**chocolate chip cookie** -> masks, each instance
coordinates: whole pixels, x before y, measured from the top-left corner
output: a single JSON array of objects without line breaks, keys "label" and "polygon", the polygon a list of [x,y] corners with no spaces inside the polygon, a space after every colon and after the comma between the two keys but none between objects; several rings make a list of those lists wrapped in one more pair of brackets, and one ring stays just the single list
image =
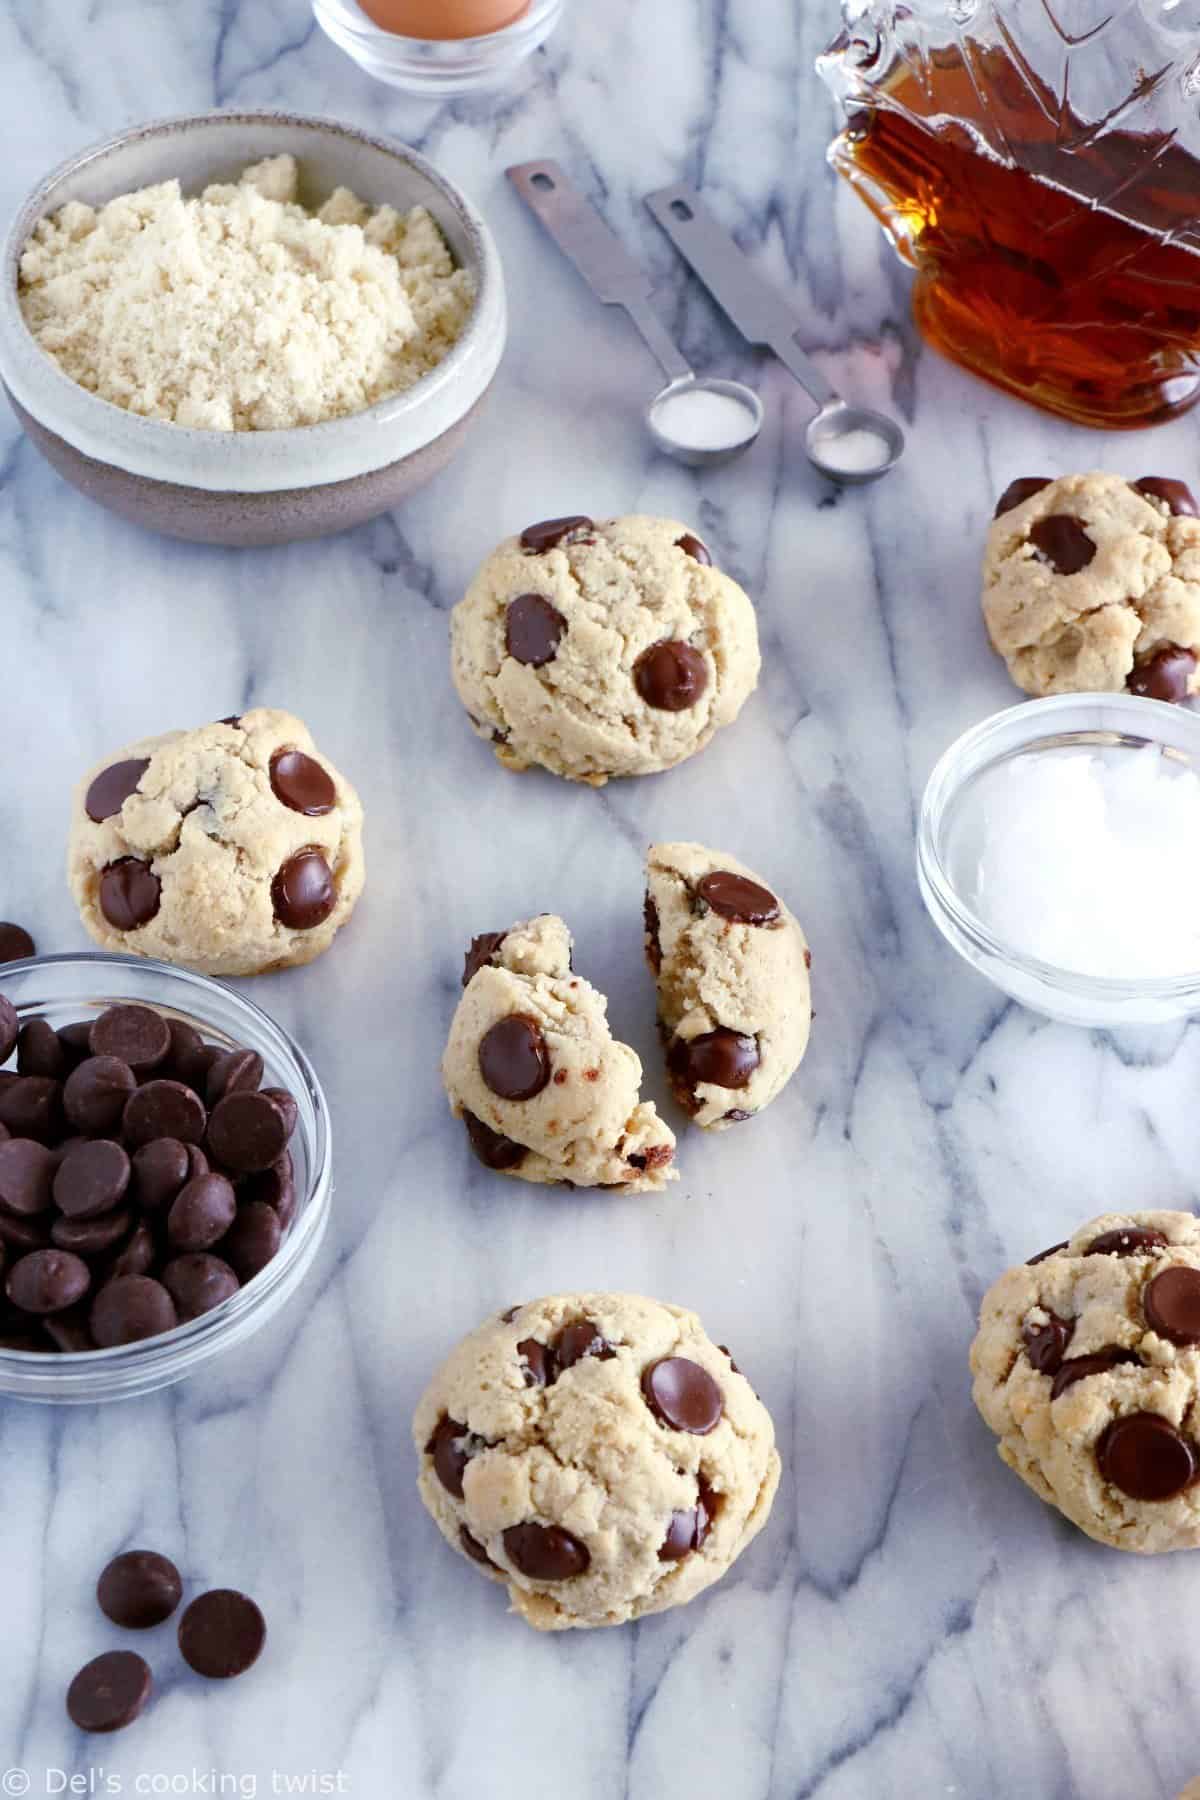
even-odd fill
[{"label": "chocolate chip cookie", "polygon": [[598,786],[615,777],[664,771],[705,747],[717,729],[733,721],[757,682],[760,660],[754,609],[739,585],[715,567],[706,545],[680,522],[640,516],[599,521],[576,515],[533,525],[492,552],[452,615],[452,669],[456,688],[476,730],[507,768],[519,772],[537,764],[567,778]]},{"label": "chocolate chip cookie", "polygon": [[606,999],[571,969],[571,938],[561,918],[546,914],[502,932],[485,933],[473,940],[466,958],[463,995],[454,1016],[443,1061],[443,1078],[454,1112],[462,1118],[475,1155],[491,1169],[535,1182],[659,1191],[674,1178],[674,1136],[650,1103],[639,1100],[642,1066],[633,1049],[613,1039],[606,1020]]},{"label": "chocolate chip cookie", "polygon": [[1179,480],[1150,476],[1131,483],[1113,473],[1093,472],[1059,478],[1027,477],[1011,483],[999,500],[984,557],[982,606],[989,638],[1018,686],[1036,696],[1072,691],[1128,691],[1173,702],[1200,691],[1200,510],[1190,490]]},{"label": "chocolate chip cookie", "polygon": [[317,750],[304,723],[284,711],[257,708],[239,717],[139,742],[110,755],[84,779],[76,792],[69,848],[69,881],[85,927],[103,949],[154,957],[218,976],[249,975],[309,962],[327,949],[352,912],[363,886],[362,809],[354,788]]},{"label": "chocolate chip cookie", "polygon": [[645,909],[646,953],[657,982],[660,1025],[667,1049],[668,1070],[677,1099],[702,1127],[721,1130],[757,1114],[778,1095],[799,1064],[807,1047],[811,1018],[809,953],[802,928],[781,899],[754,873],[728,854],[688,842],[654,845],[648,855]]},{"label": "chocolate chip cookie", "polygon": [[1188,1212],[1143,1212],[1102,1216],[1079,1228],[1071,1238],[1002,1275],[984,1297],[979,1331],[971,1350],[975,1404],[1000,1439],[999,1454],[1032,1489],[1090,1536],[1113,1547],[1145,1553],[1200,1547],[1200,1221]]},{"label": "chocolate chip cookie", "polygon": [[417,1408],[414,1424],[421,1497],[447,1541],[492,1580],[506,1585],[513,1608],[532,1626],[546,1631],[617,1624],[687,1602],[725,1574],[767,1520],[781,1470],[770,1415],[724,1349],[709,1340],[697,1316],[679,1307],[627,1294],[584,1293],[556,1296],[509,1308],[464,1339],[434,1378]]}]

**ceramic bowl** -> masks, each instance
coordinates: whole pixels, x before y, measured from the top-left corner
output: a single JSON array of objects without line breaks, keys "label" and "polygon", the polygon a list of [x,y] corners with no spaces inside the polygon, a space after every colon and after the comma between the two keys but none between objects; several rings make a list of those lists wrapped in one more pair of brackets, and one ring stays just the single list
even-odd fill
[{"label": "ceramic bowl", "polygon": [[[140,125],[77,155],[45,179],[20,207],[7,238],[0,275],[0,376],[24,430],[59,473],[85,494],[129,520],[174,537],[233,546],[275,544],[330,534],[384,513],[448,464],[470,429],[499,365],[506,338],[506,308],[500,260],[488,229],[468,199],[422,157],[402,144],[329,120],[275,112],[210,113]],[[271,431],[217,432],[143,418],[97,397],[63,374],[26,329],[17,298],[19,257],[37,220],[73,199],[97,205],[128,191],[177,176],[186,194],[237,176],[248,163],[288,151],[298,157],[303,203],[317,207],[337,185],[345,185],[370,205],[426,206],[438,223],[458,263],[473,273],[479,291],[465,332],[443,361],[412,388],[355,414],[313,426]]]}]

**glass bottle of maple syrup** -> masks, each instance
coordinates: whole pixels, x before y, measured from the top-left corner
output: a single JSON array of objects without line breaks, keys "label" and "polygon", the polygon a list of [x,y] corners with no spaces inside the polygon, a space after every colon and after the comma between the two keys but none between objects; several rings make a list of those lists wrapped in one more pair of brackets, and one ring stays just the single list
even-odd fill
[{"label": "glass bottle of maple syrup", "polygon": [[1095,427],[1139,427],[1168,418],[1200,399],[1200,0],[844,0],[845,28],[817,66],[846,109],[846,121],[828,156],[883,224],[897,252],[915,267],[914,314],[925,339],[972,371],[1046,409]]}]

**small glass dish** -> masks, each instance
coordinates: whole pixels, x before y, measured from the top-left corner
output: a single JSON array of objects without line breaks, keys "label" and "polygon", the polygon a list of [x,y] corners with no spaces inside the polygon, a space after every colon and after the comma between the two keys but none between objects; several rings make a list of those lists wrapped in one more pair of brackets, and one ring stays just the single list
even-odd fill
[{"label": "small glass dish", "polygon": [[564,0],[531,0],[525,11],[507,25],[485,35],[435,40],[409,37],[381,28],[352,0],[313,0],[313,14],[324,33],[371,76],[401,90],[439,100],[502,84],[544,42],[558,22]]},{"label": "small glass dish", "polygon": [[1069,694],[1027,702],[1002,711],[960,736],[943,755],[928,780],[920,811],[916,854],[918,881],[925,906],[942,935],[967,962],[1021,1004],[1051,1019],[1089,1027],[1164,1024],[1200,1011],[1200,969],[1171,977],[1104,978],[1064,968],[1026,953],[991,930],[965,898],[957,871],[969,863],[977,843],[981,816],[978,802],[982,779],[1008,760],[1036,751],[1092,749],[1118,754],[1156,746],[1185,766],[1200,773],[1200,717],[1186,708],[1127,694]]},{"label": "small glass dish", "polygon": [[0,1349],[0,1395],[48,1403],[83,1404],[138,1396],[179,1381],[249,1337],[276,1316],[300,1284],[313,1261],[328,1223],[331,1188],[331,1133],[327,1103],[309,1059],[285,1031],[242,995],[215,980],[152,960],[97,952],[32,958],[0,966],[0,992],[13,1002],[22,1020],[42,1016],[57,1028],[95,1015],[119,1001],[142,1004],[194,1026],[208,1042],[257,1050],[266,1066],[262,1085],[288,1088],[297,1102],[298,1122],[289,1146],[295,1166],[297,1210],[277,1254],[258,1275],[215,1309],[160,1336],[109,1349],[66,1353]]}]

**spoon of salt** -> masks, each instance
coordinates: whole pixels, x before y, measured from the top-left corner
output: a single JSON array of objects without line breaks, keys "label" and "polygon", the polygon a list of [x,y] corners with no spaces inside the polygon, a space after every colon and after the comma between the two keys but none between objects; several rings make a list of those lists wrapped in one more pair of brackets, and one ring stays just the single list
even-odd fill
[{"label": "spoon of salt", "polygon": [[688,466],[713,466],[738,456],[756,440],[763,422],[763,406],[755,391],[742,382],[695,374],[650,305],[652,283],[593,207],[573,185],[555,161],[544,160],[512,166],[506,172],[510,182],[601,301],[624,307],[668,378],[665,386],[651,399],[643,415],[649,434],[659,449]]},{"label": "spoon of salt", "polygon": [[846,403],[799,344],[804,322],[773,285],[766,281],[708,210],[698,194],[681,182],[647,195],[645,203],[678,250],[748,342],[769,347],[820,408],[805,430],[805,448],[811,463],[830,479],[845,484],[862,484],[879,478],[896,465],[905,447],[904,432],[888,415]]}]

